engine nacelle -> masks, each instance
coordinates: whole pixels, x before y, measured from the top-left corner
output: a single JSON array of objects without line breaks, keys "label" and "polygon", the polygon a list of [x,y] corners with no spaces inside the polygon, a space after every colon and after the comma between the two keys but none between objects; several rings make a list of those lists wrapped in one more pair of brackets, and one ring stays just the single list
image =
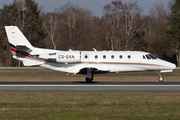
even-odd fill
[{"label": "engine nacelle", "polygon": [[69,63],[80,62],[81,60],[81,52],[79,51],[63,51],[65,52],[51,53],[50,53],[47,59],[50,63],[50,61],[53,62],[65,63]]},{"label": "engine nacelle", "polygon": [[69,51],[65,52],[62,52],[56,53],[56,62],[64,63],[68,63],[79,62],[81,61],[81,58],[80,51]]}]

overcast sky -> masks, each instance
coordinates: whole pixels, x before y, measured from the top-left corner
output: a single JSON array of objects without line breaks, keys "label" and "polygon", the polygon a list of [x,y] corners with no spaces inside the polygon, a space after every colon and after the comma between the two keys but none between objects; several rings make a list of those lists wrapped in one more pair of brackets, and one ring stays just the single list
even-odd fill
[{"label": "overcast sky", "polygon": [[[56,8],[58,8],[62,5],[63,5],[69,1],[70,2],[75,5],[77,4],[80,6],[78,7],[86,8],[92,11],[94,15],[101,17],[103,14],[103,8],[106,4],[110,4],[112,0],[35,0],[38,4],[39,6],[43,6],[43,10],[46,12],[52,12],[56,6]],[[157,3],[162,2],[166,8],[169,0],[120,0],[123,2],[137,1],[140,7],[142,7],[143,11],[144,16],[145,15],[148,15],[149,11],[149,7],[150,8],[154,5],[155,1]],[[14,0],[0,0],[0,8],[4,7],[3,6],[3,4],[8,4],[13,3]]]}]

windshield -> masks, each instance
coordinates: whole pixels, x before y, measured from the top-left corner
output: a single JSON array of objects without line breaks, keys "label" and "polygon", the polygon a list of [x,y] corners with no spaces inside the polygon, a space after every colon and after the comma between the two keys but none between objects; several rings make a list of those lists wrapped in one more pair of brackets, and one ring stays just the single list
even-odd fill
[{"label": "windshield", "polygon": [[156,57],[151,54],[146,54],[148,55],[144,55],[143,58],[144,59],[153,59],[153,60],[158,58]]},{"label": "windshield", "polygon": [[148,55],[146,55],[147,60],[148,59],[150,59],[152,58]]},{"label": "windshield", "polygon": [[153,59],[157,59],[157,57],[156,57],[151,54],[147,54]]}]

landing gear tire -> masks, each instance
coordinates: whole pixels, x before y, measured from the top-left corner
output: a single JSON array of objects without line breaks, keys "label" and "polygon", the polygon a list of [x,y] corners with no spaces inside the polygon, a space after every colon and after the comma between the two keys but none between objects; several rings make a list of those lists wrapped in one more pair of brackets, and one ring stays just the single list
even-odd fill
[{"label": "landing gear tire", "polygon": [[163,82],[164,78],[161,76],[157,79],[161,82]]},{"label": "landing gear tire", "polygon": [[156,71],[159,76],[158,80],[161,82],[163,82],[164,79],[163,76],[162,76],[160,71]]},{"label": "landing gear tire", "polygon": [[88,83],[90,83],[94,80],[86,77],[86,82]]}]

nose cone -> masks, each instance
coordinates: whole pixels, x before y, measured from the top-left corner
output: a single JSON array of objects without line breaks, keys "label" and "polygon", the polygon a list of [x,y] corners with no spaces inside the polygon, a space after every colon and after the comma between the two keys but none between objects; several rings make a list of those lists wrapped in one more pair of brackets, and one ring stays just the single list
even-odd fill
[{"label": "nose cone", "polygon": [[169,62],[166,64],[167,68],[172,70],[176,68],[176,65],[172,63]]}]

